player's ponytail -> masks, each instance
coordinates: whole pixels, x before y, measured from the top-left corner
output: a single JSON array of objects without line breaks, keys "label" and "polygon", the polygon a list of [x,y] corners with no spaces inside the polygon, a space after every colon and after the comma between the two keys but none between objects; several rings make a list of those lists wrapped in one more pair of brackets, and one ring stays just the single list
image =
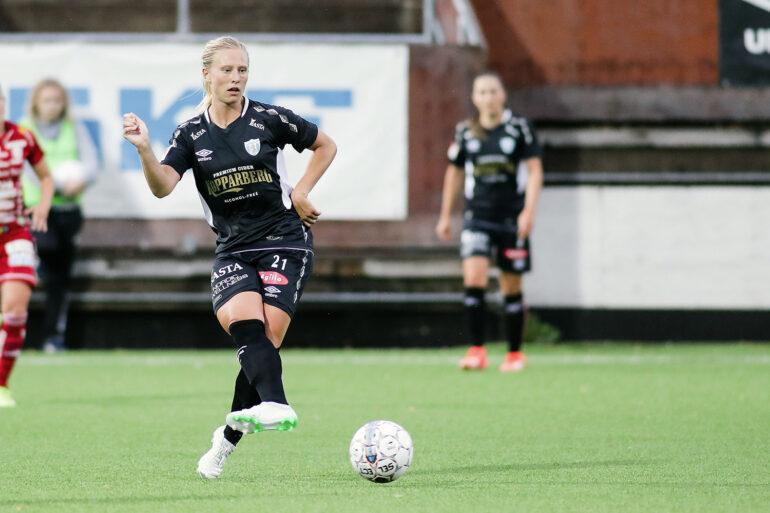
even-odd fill
[{"label": "player's ponytail", "polygon": [[[248,52],[244,44],[234,37],[228,36],[224,36],[208,41],[206,44],[201,55],[201,64],[204,69],[210,70],[217,51],[225,49],[242,49],[246,55],[248,61]],[[204,94],[203,98],[196,108],[196,112],[201,113],[208,109],[212,102],[212,94],[210,84],[204,80],[203,82]]]},{"label": "player's ponytail", "polygon": [[475,111],[469,121],[469,130],[475,139],[482,141],[486,140],[486,134],[483,129],[480,123],[480,116],[478,111]]}]

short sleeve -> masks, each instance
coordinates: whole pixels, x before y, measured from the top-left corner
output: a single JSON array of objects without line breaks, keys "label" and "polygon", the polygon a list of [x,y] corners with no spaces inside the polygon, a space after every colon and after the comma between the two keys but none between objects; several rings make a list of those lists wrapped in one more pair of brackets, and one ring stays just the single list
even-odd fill
[{"label": "short sleeve", "polygon": [[287,144],[291,144],[297,152],[301,152],[315,143],[318,133],[318,127],[313,123],[299,116],[289,109],[276,106],[272,106],[265,111],[271,116],[275,116],[276,120],[273,124],[273,129],[275,134],[277,146],[282,147]]},{"label": "short sleeve", "polygon": [[35,137],[31,130],[20,127],[22,135],[27,139],[28,145],[28,150],[26,158],[30,165],[34,166],[44,158],[44,154]]},{"label": "short sleeve", "polygon": [[531,158],[542,157],[542,147],[540,143],[536,132],[530,120],[524,119],[521,123],[520,127],[522,135],[522,139],[523,145],[521,146],[520,159],[525,160]]},{"label": "short sleeve", "polygon": [[192,151],[188,143],[184,131],[182,127],[178,127],[169,141],[170,145],[160,163],[163,165],[168,165],[175,169],[181,177],[186,171],[192,167]]},{"label": "short sleeve", "polygon": [[465,130],[463,124],[457,126],[454,139],[448,148],[447,155],[450,162],[454,166],[462,168],[465,166],[466,156],[464,141],[464,134]]}]

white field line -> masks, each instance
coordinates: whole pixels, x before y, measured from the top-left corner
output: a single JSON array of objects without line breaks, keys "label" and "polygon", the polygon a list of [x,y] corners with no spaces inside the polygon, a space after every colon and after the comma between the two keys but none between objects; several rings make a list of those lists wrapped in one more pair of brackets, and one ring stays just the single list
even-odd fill
[{"label": "white field line", "polygon": [[[531,366],[601,365],[631,365],[705,363],[718,364],[754,364],[765,365],[770,364],[770,352],[763,354],[745,355],[713,354],[704,355],[690,354],[663,355],[659,354],[621,355],[597,354],[535,354],[528,357]],[[23,354],[19,361],[24,365],[35,366],[89,366],[93,365],[110,366],[175,366],[186,365],[197,367],[212,365],[237,366],[236,355],[223,352],[197,355],[192,354],[147,356],[131,355],[95,355],[81,356],[76,354],[54,355]],[[422,352],[415,354],[400,352],[392,354],[370,354],[310,353],[286,351],[282,353],[284,363],[290,365],[320,365],[339,364],[362,365],[448,365],[455,366],[463,351],[451,355],[444,352],[433,354]],[[502,360],[502,355],[490,357],[490,365]]]}]

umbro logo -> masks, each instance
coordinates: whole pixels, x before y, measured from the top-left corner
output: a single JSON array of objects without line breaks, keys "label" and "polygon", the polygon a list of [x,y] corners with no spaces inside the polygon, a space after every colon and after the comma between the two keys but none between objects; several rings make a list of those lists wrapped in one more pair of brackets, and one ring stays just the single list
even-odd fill
[{"label": "umbro logo", "polygon": [[282,290],[274,286],[269,286],[264,288],[265,291],[270,293],[273,294],[279,294],[281,291]]},{"label": "umbro logo", "polygon": [[212,159],[210,156],[213,152],[212,150],[207,149],[203,149],[201,150],[200,150],[195,153],[198,157],[198,161],[200,162],[204,161],[208,161]]}]

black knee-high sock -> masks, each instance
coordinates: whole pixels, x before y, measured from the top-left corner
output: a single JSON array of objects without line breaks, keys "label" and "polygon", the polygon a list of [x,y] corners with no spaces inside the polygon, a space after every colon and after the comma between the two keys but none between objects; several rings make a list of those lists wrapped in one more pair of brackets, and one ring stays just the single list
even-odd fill
[{"label": "black knee-high sock", "polygon": [[509,351],[520,351],[523,338],[525,314],[525,309],[523,301],[523,297],[521,293],[513,295],[508,295],[504,297],[504,323],[509,347]]},{"label": "black knee-high sock", "polygon": [[464,308],[465,325],[468,342],[472,345],[479,346],[484,345],[486,309],[485,298],[485,289],[476,287],[469,287],[465,289]]},{"label": "black knee-high sock", "polygon": [[248,381],[258,394],[262,401],[288,404],[285,395],[282,380],[282,365],[279,352],[266,335],[264,323],[255,319],[235,322],[230,325],[230,332],[238,348],[238,358],[245,375]]},{"label": "black knee-high sock", "polygon": [[[261,402],[261,399],[255,388],[251,386],[243,370],[241,368],[236,379],[231,411],[237,411],[255,406]],[[237,445],[243,434],[242,432],[234,430],[226,425],[224,432],[224,437],[233,444]]]}]

